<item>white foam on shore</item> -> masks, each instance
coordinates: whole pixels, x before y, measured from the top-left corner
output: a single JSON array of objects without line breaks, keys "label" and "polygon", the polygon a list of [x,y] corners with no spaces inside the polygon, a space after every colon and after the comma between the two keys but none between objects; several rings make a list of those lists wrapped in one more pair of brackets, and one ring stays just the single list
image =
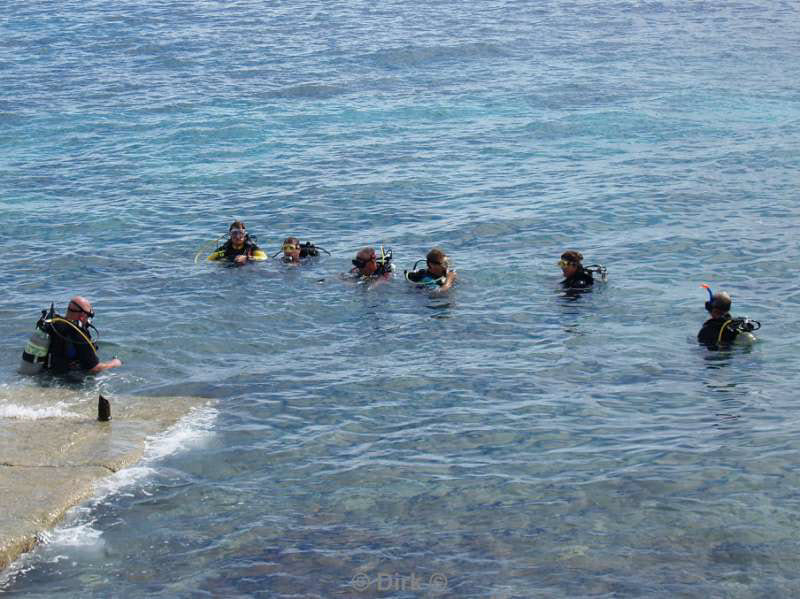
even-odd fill
[{"label": "white foam on shore", "polygon": [[79,414],[69,411],[65,402],[59,402],[52,406],[40,407],[33,407],[4,402],[0,404],[0,418],[19,420],[37,420],[51,418],[58,418],[79,419],[84,417]]},{"label": "white foam on shore", "polygon": [[105,546],[101,530],[94,528],[94,510],[97,505],[115,496],[134,496],[135,487],[143,484],[158,471],[157,462],[170,455],[201,446],[214,435],[213,426],[219,412],[209,405],[191,410],[170,428],[147,439],[143,459],[138,463],[97,482],[93,496],[83,503],[68,510],[62,523],[52,530],[39,535],[40,546],[32,552],[23,555],[0,574],[0,594],[13,579],[34,567],[37,561],[56,563],[68,558],[63,551],[77,548],[93,553]]},{"label": "white foam on shore", "polygon": [[118,495],[124,491],[151,477],[157,470],[155,463],[159,460],[178,452],[201,446],[213,435],[213,425],[219,412],[212,407],[194,408],[171,427],[146,439],[143,457],[139,462],[95,483],[95,493],[88,505],[95,506],[111,496]]}]

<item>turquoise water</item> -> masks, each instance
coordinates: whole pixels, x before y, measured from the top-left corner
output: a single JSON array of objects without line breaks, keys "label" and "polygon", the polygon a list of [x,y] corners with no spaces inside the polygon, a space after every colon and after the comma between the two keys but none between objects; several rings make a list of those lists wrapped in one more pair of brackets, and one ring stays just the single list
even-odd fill
[{"label": "turquoise water", "polygon": [[[2,579],[2,590],[31,596],[510,597],[555,596],[743,597],[796,595],[800,504],[796,466],[800,420],[796,415],[798,210],[800,108],[797,11],[790,2],[398,2],[341,4],[177,1],[6,2],[0,10],[0,196],[5,292],[0,300],[0,382],[11,386],[34,384],[14,371],[39,310],[79,292],[93,300],[105,360],[116,353],[126,365],[85,382],[110,394],[199,395],[213,399],[213,410],[168,438],[155,440],[147,461],[103,488]],[[339,280],[358,247],[391,246],[401,271],[438,244],[452,255],[461,280],[449,297],[431,298],[397,281],[370,291]],[[333,253],[300,270],[270,263],[234,269],[194,261],[195,253],[239,217],[271,252],[290,234],[313,240]],[[713,354],[697,347],[693,339],[705,316],[703,281],[734,294],[734,311],[763,321],[759,345]],[[556,260],[569,247],[609,267],[609,282],[576,300],[561,295]]]}]

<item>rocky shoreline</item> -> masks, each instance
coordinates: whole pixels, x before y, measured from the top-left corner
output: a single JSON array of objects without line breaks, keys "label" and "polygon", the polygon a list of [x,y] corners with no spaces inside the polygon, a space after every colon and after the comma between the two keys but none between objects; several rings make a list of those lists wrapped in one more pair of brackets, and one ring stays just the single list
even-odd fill
[{"label": "rocky shoreline", "polygon": [[54,388],[21,387],[0,389],[0,539],[0,570],[34,547],[41,534],[57,525],[69,509],[92,495],[96,482],[142,459],[148,437],[167,430],[193,409],[208,403],[209,399],[193,397],[110,397],[112,418],[108,423],[97,421],[98,393]]}]

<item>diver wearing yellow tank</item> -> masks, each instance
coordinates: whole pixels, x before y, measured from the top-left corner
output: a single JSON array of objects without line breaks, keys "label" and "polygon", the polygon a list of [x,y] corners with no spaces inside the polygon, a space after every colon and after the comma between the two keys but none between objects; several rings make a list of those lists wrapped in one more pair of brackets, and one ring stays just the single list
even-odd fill
[{"label": "diver wearing yellow tank", "polygon": [[254,240],[249,235],[243,222],[237,220],[232,223],[229,228],[229,240],[224,244],[216,249],[212,254],[208,256],[208,260],[212,261],[225,259],[233,262],[238,265],[242,265],[250,261],[256,261],[265,260],[267,257],[266,253],[257,246]]}]

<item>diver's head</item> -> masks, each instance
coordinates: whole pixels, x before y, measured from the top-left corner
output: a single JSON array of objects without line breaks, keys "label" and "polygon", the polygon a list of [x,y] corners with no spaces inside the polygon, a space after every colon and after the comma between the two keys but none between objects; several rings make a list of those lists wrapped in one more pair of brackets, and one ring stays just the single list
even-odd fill
[{"label": "diver's head", "polygon": [[449,267],[449,259],[442,249],[438,248],[433,248],[428,253],[426,257],[427,270],[434,276],[439,277],[447,275]]},{"label": "diver's head", "polygon": [[727,292],[721,291],[713,294],[710,300],[706,302],[705,306],[707,311],[709,311],[713,318],[718,318],[729,312],[732,304],[731,296]]},{"label": "diver's head", "polygon": [[246,227],[243,221],[236,220],[231,224],[229,228],[229,232],[234,230],[235,229],[239,229],[246,232]]},{"label": "diver's head", "polygon": [[282,251],[286,260],[292,262],[298,262],[300,259],[301,248],[299,239],[294,237],[288,237],[283,241]]},{"label": "diver's head", "polygon": [[245,241],[246,233],[245,229],[236,228],[232,228],[229,233],[232,244],[234,248],[239,249],[243,246]]},{"label": "diver's head", "polygon": [[375,273],[377,269],[376,256],[374,248],[370,247],[366,247],[359,250],[355,258],[351,261],[358,271],[359,274],[363,276],[370,276]]},{"label": "diver's head", "polygon": [[91,319],[95,316],[90,302],[85,297],[79,296],[75,296],[70,301],[66,310],[65,319],[82,324],[91,324]]},{"label": "diver's head", "polygon": [[569,278],[573,276],[582,269],[582,261],[583,257],[581,253],[573,250],[563,252],[557,266],[560,267],[565,278]]}]

